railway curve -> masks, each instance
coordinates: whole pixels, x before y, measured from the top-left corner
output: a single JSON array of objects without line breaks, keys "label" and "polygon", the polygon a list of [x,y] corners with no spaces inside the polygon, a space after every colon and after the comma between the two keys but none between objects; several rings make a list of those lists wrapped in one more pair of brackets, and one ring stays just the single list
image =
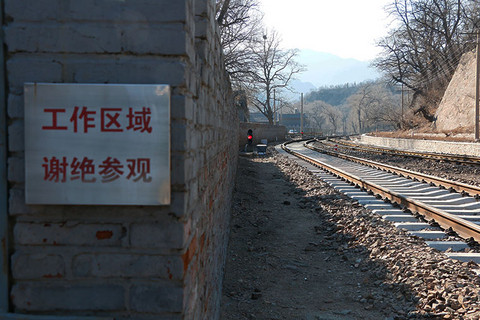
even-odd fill
[{"label": "railway curve", "polygon": [[[354,185],[375,195],[380,198],[420,216],[422,220],[432,225],[439,225],[444,232],[456,234],[471,244],[475,244],[480,241],[480,204],[478,200],[480,188],[466,184],[439,178],[403,169],[356,157],[349,156],[333,151],[319,149],[311,145],[313,140],[287,143],[282,146],[284,150]],[[441,238],[441,233],[436,232],[436,236]]]}]

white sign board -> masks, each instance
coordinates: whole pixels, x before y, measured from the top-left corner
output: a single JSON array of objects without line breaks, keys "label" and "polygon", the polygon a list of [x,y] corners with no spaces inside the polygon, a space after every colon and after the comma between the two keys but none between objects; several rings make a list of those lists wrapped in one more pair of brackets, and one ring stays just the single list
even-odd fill
[{"label": "white sign board", "polygon": [[81,84],[63,84],[27,83],[24,88],[25,100],[25,140],[26,204],[137,205],[165,205],[170,203],[170,87],[166,85]]}]

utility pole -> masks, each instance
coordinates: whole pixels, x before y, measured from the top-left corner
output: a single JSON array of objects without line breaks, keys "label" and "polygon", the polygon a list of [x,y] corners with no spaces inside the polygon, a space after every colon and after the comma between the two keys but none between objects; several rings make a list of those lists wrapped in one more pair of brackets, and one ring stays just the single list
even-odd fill
[{"label": "utility pole", "polygon": [[277,90],[273,89],[273,102],[274,118],[274,125],[278,124],[277,122],[277,118],[276,101],[276,91]]},{"label": "utility pole", "polygon": [[301,107],[300,122],[301,130],[300,132],[303,138],[303,106],[304,102],[303,93],[301,93]]},{"label": "utility pole", "polygon": [[401,101],[401,122],[400,126],[402,130],[404,126],[404,85],[402,82]]},{"label": "utility pole", "polygon": [[475,141],[478,142],[479,140],[479,115],[480,83],[480,32],[478,29],[477,31],[477,38],[476,59],[476,88],[475,93],[476,91],[475,98]]},{"label": "utility pole", "polygon": [[283,118],[283,102],[281,98],[279,102],[280,102],[279,112],[280,110],[279,117],[279,125],[281,125]]}]

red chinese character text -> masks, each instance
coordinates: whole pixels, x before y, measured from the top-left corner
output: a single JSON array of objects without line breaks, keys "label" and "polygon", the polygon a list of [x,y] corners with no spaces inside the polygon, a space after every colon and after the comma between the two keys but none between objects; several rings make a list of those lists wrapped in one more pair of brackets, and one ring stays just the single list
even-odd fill
[{"label": "red chinese character text", "polygon": [[88,128],[95,128],[95,124],[92,122],[96,119],[94,118],[89,116],[96,114],[96,111],[87,111],[87,107],[83,107],[79,115],[79,107],[75,106],[73,113],[70,119],[71,123],[72,121],[74,125],[74,132],[78,132],[78,119],[82,120],[83,118],[83,127],[84,133],[88,133]]},{"label": "red chinese character text", "polygon": [[109,157],[103,161],[101,165],[98,167],[103,169],[98,173],[103,176],[102,177],[102,182],[111,182],[117,179],[123,174],[122,170],[124,166],[122,165],[118,159]]},{"label": "red chinese character text", "polygon": [[51,158],[43,157],[44,163],[42,166],[44,169],[44,174],[43,181],[63,182],[67,181],[66,180],[66,175],[68,164],[65,156],[61,160],[54,157]]},{"label": "red chinese character text", "polygon": [[133,108],[129,108],[129,111],[127,117],[129,121],[129,126],[125,129],[129,130],[133,129],[135,131],[145,132],[146,130],[149,134],[150,133],[152,132],[152,128],[150,126],[151,116],[151,112],[150,108],[143,107],[142,111],[133,111]]},{"label": "red chinese character text", "polygon": [[67,130],[67,127],[65,126],[59,126],[58,123],[57,114],[60,113],[65,113],[66,110],[64,109],[44,109],[44,112],[47,113],[51,113],[52,118],[51,125],[52,126],[42,126],[42,130]]},{"label": "red chinese character text", "polygon": [[135,183],[141,179],[145,182],[151,182],[153,177],[149,176],[150,172],[150,159],[146,158],[140,158],[138,159],[127,159],[129,172],[128,176],[125,178],[130,179],[132,176]]},{"label": "red chinese character text", "polygon": [[122,110],[121,108],[101,108],[101,131],[104,132],[121,132],[124,130],[121,128],[121,124],[118,121],[118,119]]},{"label": "red chinese character text", "polygon": [[85,156],[81,162],[75,157],[72,161],[71,166],[71,170],[70,174],[71,174],[70,180],[76,180],[81,179],[82,183],[83,182],[91,183],[96,181],[96,178],[93,177],[89,179],[87,179],[87,175],[90,175],[95,173],[95,167],[92,159],[89,159]]}]

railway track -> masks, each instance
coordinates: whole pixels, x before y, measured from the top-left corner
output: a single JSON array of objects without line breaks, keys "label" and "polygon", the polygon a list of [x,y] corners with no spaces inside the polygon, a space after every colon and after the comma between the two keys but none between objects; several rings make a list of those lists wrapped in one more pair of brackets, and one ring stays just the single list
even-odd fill
[{"label": "railway track", "polygon": [[374,161],[347,155],[336,151],[332,151],[331,149],[319,148],[310,143],[305,144],[305,146],[310,149],[344,159],[375,168],[408,178],[428,183],[447,189],[472,196],[478,199],[480,198],[480,187],[475,186],[459,182],[453,181],[430,175],[424,174],[410,170],[404,169]]},{"label": "railway track", "polygon": [[[480,204],[478,200],[480,193],[480,188],[403,169],[363,159],[340,154],[333,151],[319,150],[306,141],[283,144],[282,149],[324,170],[315,172],[318,176],[343,192],[380,214],[386,219],[394,222],[398,227],[406,229],[411,233],[425,238],[430,245],[440,250],[461,251],[469,247],[467,243],[477,245],[480,240]],[[462,260],[462,253],[450,253],[446,255]],[[450,235],[458,236],[467,241],[442,241],[446,239],[461,240]],[[359,192],[358,188],[367,192],[372,195]],[[332,174],[337,177],[333,179]]]},{"label": "railway track", "polygon": [[316,140],[320,143],[330,144],[330,147],[334,147],[349,150],[377,154],[384,154],[396,156],[410,157],[422,159],[427,159],[473,165],[480,165],[480,158],[478,157],[463,155],[458,155],[437,153],[425,152],[420,152],[401,150],[383,147],[364,145],[341,139],[333,138],[332,139]]}]

